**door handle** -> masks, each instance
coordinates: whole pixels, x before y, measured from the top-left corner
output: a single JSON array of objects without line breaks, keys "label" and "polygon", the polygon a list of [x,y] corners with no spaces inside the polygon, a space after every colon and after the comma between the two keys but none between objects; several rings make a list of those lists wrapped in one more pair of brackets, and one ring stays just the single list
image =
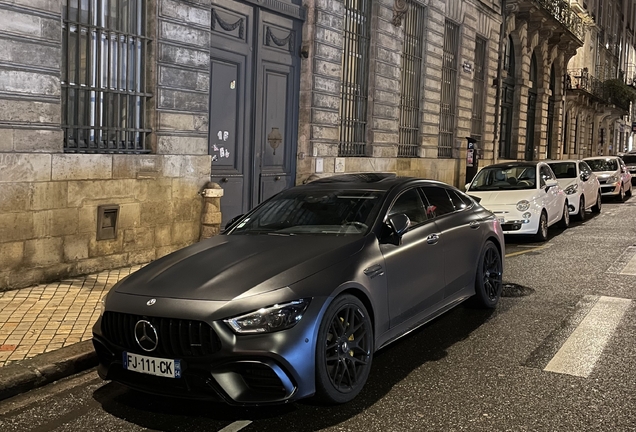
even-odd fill
[{"label": "door handle", "polygon": [[437,243],[439,239],[439,235],[437,234],[432,234],[428,236],[426,240],[428,244],[435,244]]},{"label": "door handle", "polygon": [[276,181],[280,180],[281,177],[279,176],[275,176],[274,179],[274,181]]},{"label": "door handle", "polygon": [[471,229],[478,229],[480,226],[480,222],[478,221],[471,221],[469,225]]}]

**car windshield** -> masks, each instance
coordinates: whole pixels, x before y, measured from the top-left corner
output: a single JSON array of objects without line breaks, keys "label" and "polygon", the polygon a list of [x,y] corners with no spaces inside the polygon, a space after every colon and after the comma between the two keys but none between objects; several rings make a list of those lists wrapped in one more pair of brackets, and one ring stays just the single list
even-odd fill
[{"label": "car windshield", "polygon": [[622,156],[623,161],[627,164],[633,165],[636,164],[636,154],[634,155],[626,155]]},{"label": "car windshield", "polygon": [[486,167],[479,172],[470,186],[469,191],[513,190],[532,189],[536,189],[536,167],[533,165],[517,165],[515,166],[491,167]]},{"label": "car windshield", "polygon": [[558,179],[563,179],[576,178],[576,164],[573,162],[561,162],[557,163],[549,163],[549,165]]},{"label": "car windshield", "polygon": [[610,171],[615,171],[618,169],[617,160],[615,159],[591,159],[586,161],[587,163],[593,171],[597,172]]},{"label": "car windshield", "polygon": [[383,192],[377,191],[327,189],[320,190],[312,189],[291,189],[276,196],[257,208],[255,212],[240,221],[228,234],[233,235],[260,234],[279,235],[315,234],[324,235],[356,235],[365,234],[381,204]]}]

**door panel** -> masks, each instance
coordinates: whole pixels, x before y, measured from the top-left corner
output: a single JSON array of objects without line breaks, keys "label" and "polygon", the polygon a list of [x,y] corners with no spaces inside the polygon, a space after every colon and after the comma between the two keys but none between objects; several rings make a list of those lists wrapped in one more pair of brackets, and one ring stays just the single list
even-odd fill
[{"label": "door panel", "polygon": [[302,22],[263,10],[258,7],[230,0],[216,0],[212,6],[210,132],[209,150],[213,158],[211,180],[219,183],[224,189],[221,207],[223,223],[238,214],[246,212],[267,198],[293,185],[295,181],[295,160],[297,133],[299,70],[299,48]]}]

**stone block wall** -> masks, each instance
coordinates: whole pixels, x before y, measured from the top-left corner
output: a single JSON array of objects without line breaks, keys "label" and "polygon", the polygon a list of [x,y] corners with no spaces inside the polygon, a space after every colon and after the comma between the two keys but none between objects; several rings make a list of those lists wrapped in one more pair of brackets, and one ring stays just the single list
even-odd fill
[{"label": "stone block wall", "polygon": [[[0,290],[28,285],[73,275],[147,262],[199,240],[201,233],[203,197],[198,194],[209,180],[211,161],[207,148],[208,123],[210,0],[175,1],[171,0],[146,0],[147,34],[152,41],[148,47],[146,62],[147,91],[152,94],[147,103],[147,126],[153,130],[148,137],[153,154],[65,154],[61,126],[62,0],[14,0],[0,3]],[[97,240],[97,207],[106,204],[119,205],[117,236],[114,240]],[[207,231],[219,231],[209,216]]]},{"label": "stone block wall", "polygon": [[[148,262],[199,240],[202,198],[199,194],[202,187],[209,179],[210,156],[154,155],[99,155],[0,153],[0,289],[22,286],[72,275]],[[99,205],[119,204],[119,214],[116,239],[111,240],[97,240],[97,210]]]}]

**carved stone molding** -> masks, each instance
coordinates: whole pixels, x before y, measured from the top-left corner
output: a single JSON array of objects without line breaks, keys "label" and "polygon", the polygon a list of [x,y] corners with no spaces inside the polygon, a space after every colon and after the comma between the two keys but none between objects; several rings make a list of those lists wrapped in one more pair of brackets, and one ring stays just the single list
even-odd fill
[{"label": "carved stone molding", "polygon": [[217,23],[224,31],[229,32],[236,30],[237,27],[239,30],[238,38],[243,40],[245,29],[244,18],[239,18],[235,23],[229,23],[223,20],[214,9],[212,9],[211,24],[211,29],[216,30]]},{"label": "carved stone molding", "polygon": [[397,27],[401,26],[403,16],[407,13],[408,9],[408,0],[394,0],[392,24]]},{"label": "carved stone molding", "polygon": [[294,51],[294,32],[290,31],[288,35],[284,38],[279,38],[273,34],[271,29],[268,25],[266,28],[265,46],[272,46],[283,47],[288,46],[289,51],[292,52]]}]

